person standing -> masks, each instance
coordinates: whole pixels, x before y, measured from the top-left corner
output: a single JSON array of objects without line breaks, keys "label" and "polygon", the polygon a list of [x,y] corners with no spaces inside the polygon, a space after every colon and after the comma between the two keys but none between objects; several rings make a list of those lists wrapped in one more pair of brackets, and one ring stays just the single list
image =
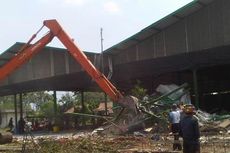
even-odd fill
[{"label": "person standing", "polygon": [[25,124],[26,124],[25,120],[21,117],[18,122],[18,130],[19,134],[23,134],[24,132]]},{"label": "person standing", "polygon": [[198,121],[194,116],[195,112],[195,108],[194,106],[190,104],[191,105],[186,105],[184,109],[185,114],[186,114],[184,118],[180,121],[180,135],[182,136],[183,140],[183,153],[200,153],[200,141],[199,143],[200,134]]},{"label": "person standing", "polygon": [[172,105],[172,109],[170,113],[169,114],[169,119],[171,131],[174,137],[173,146],[173,150],[182,150],[182,147],[179,140],[180,123],[179,125],[180,121],[180,112],[177,108],[177,106],[178,105],[174,104]]},{"label": "person standing", "polygon": [[9,130],[11,132],[13,132],[14,125],[13,124],[13,118],[11,117],[8,124]]}]

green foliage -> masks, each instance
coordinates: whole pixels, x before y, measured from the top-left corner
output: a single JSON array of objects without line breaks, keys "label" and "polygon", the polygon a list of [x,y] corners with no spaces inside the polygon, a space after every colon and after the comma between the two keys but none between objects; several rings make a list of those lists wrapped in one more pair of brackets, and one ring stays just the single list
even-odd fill
[{"label": "green foliage", "polygon": [[36,111],[40,111],[42,105],[50,101],[53,101],[53,96],[50,94],[44,91],[41,91],[37,92],[33,92],[27,93],[23,95],[23,103],[26,105],[30,105],[31,107],[31,104],[34,106]]},{"label": "green foliage", "polygon": [[4,97],[0,97],[0,108],[3,109],[14,109],[14,96],[2,96]]},{"label": "green foliage", "polygon": [[39,110],[39,115],[42,115],[50,118],[54,117],[54,102],[53,101],[49,101],[45,103],[43,103],[41,104]]},{"label": "green foliage", "polygon": [[75,96],[76,95],[71,95],[70,93],[65,93],[67,94],[62,95],[61,99],[58,101],[61,105],[67,104],[65,105],[70,105],[70,106],[75,104],[76,103]]},{"label": "green foliage", "polygon": [[[92,111],[94,109],[98,107],[100,102],[103,102],[105,98],[105,94],[101,92],[84,92],[84,97],[85,105],[87,105],[88,109]],[[75,98],[77,102],[77,105],[81,105],[81,94],[78,92],[75,93]]]},{"label": "green foliage", "polygon": [[65,95],[64,93],[58,102],[59,105],[61,105],[61,111],[64,112],[68,109],[75,106],[77,104],[76,97],[75,99],[76,95],[71,95],[70,93],[66,93]]},{"label": "green foliage", "polygon": [[141,83],[138,79],[137,82],[133,89],[131,90],[131,94],[139,99],[143,99],[143,98],[147,93],[147,89],[144,89],[141,85]]},{"label": "green foliage", "polygon": [[[76,92],[75,91],[74,96],[76,103],[75,107],[77,108],[77,111],[75,112],[87,114],[92,114],[94,109],[98,107],[100,102],[104,101],[105,97],[104,93],[96,92],[84,92],[84,105],[85,106],[81,107],[82,105],[81,100],[82,102],[81,96],[82,96],[80,92]],[[88,122],[91,122],[92,118],[91,117],[83,116],[79,117],[77,118],[79,118],[79,122],[82,122],[84,124]]]},{"label": "green foliage", "polygon": [[[80,108],[78,112],[90,114],[92,114],[92,110],[93,110],[98,107],[100,102],[104,101],[105,97],[104,93],[94,92],[84,92],[84,106],[82,110],[82,102],[81,104],[82,99],[81,94],[77,92],[73,94],[68,93],[64,94],[60,99],[57,104],[57,110],[56,114],[61,120],[61,117],[65,111],[72,107],[78,107]],[[55,115],[54,108],[54,100],[53,95],[45,91],[42,91],[38,92],[33,92],[27,93],[22,95],[23,105],[23,109],[27,111],[27,115],[32,116],[42,116],[47,117],[50,119],[54,119]],[[14,96],[7,96],[3,97],[0,97],[0,108],[9,109],[14,109]],[[90,118],[84,118],[85,121],[92,119]],[[19,98],[19,96],[16,97]],[[18,98],[17,101],[19,101]]]},{"label": "green foliage", "polygon": [[[6,96],[0,97],[0,108],[3,109],[13,109],[11,110],[15,109],[14,102],[14,96],[10,95],[11,96]],[[29,111],[31,111],[31,106],[23,101],[23,106],[24,110]],[[19,102],[19,98],[17,95],[17,103]]]}]

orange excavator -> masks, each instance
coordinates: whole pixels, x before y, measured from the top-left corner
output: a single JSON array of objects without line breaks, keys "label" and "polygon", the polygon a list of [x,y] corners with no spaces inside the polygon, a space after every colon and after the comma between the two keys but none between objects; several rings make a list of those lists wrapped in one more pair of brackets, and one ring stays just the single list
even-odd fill
[{"label": "orange excavator", "polygon": [[[95,67],[87,57],[77,46],[60,25],[56,20],[44,20],[42,28],[39,29],[37,33],[32,36],[30,40],[26,43],[18,53],[18,54],[14,56],[11,60],[0,68],[0,80],[4,79],[23,64],[29,61],[34,55],[38,53],[50,42],[51,42],[54,37],[57,37],[63,44],[67,49],[72,56],[95,81],[99,86],[113,101],[130,110],[137,113],[137,108],[136,106],[137,100],[135,97],[129,96],[124,97],[108,79],[98,70]],[[44,26],[48,28],[50,31],[44,36],[35,43],[34,44],[30,44],[32,41],[34,39]]]}]

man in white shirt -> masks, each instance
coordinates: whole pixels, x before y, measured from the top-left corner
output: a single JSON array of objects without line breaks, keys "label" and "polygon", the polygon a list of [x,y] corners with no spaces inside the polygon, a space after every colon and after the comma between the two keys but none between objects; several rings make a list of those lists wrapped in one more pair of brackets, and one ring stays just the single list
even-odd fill
[{"label": "man in white shirt", "polygon": [[169,114],[169,121],[171,125],[170,128],[171,126],[171,131],[173,134],[174,135],[173,150],[182,150],[182,149],[179,139],[180,123],[180,112],[177,108],[177,105],[175,104],[172,105],[172,110]]}]

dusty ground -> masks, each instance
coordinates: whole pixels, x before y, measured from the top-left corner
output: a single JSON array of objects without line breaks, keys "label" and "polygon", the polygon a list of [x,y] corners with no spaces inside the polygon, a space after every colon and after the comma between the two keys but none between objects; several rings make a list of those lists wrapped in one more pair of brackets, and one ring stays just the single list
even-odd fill
[{"label": "dusty ground", "polygon": [[[23,142],[23,136],[14,136],[14,141],[10,144],[0,145],[0,152],[6,152],[10,153],[15,152],[20,152],[22,149],[23,143],[25,148],[24,152],[35,153],[143,153],[168,152],[172,152],[172,136],[162,134],[160,136],[160,140],[156,141],[152,140],[151,137],[153,135],[137,136],[132,135],[120,136],[111,136],[107,135],[101,136],[92,136],[88,133],[80,133],[76,134],[70,133],[62,133],[58,134],[44,134],[34,135],[33,142],[29,134],[24,144]],[[210,135],[202,136],[201,141],[201,153],[230,153],[230,135],[226,134],[220,135]]]}]

